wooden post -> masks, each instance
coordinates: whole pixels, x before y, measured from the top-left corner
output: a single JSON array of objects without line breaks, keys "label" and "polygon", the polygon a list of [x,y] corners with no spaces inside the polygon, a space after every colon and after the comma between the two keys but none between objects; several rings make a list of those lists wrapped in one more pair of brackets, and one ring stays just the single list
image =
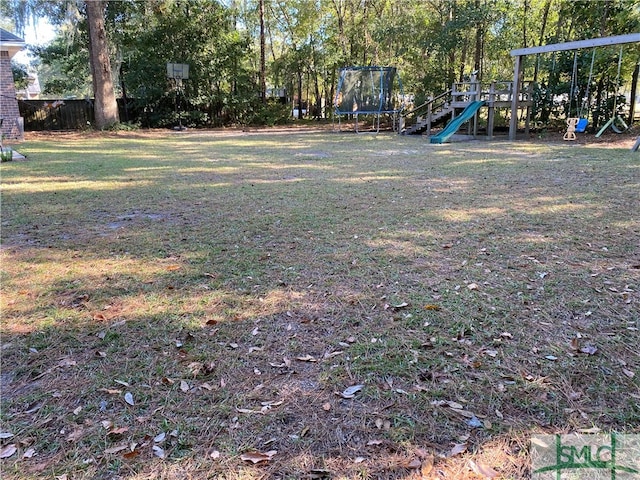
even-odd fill
[{"label": "wooden post", "polygon": [[513,141],[516,139],[517,123],[517,115],[519,95],[520,85],[520,79],[522,68],[523,56],[516,56],[514,60],[514,74],[513,83],[511,91],[512,98],[511,99],[511,114],[509,132],[509,140]]},{"label": "wooden post", "polygon": [[493,139],[494,122],[495,122],[494,116],[495,114],[495,82],[492,82],[490,86],[488,106],[487,132],[488,139]]},{"label": "wooden post", "polygon": [[428,102],[427,113],[427,136],[430,137],[431,135],[432,114],[433,108],[433,97],[429,95],[428,99],[429,103]]}]

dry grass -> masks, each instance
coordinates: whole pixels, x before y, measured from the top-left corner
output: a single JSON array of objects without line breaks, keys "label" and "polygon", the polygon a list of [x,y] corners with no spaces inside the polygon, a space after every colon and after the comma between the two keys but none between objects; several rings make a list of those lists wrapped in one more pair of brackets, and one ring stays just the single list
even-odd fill
[{"label": "dry grass", "polygon": [[[418,138],[290,131],[276,132],[181,132],[35,136],[19,147],[30,160],[2,165],[2,431],[14,435],[1,442],[17,451],[1,463],[3,478],[240,479],[277,478],[481,478],[472,465],[494,468],[504,478],[525,478],[528,473],[528,443],[531,433],[598,429],[640,433],[640,360],[638,351],[640,259],[640,159],[629,151],[631,136],[621,144],[575,145],[550,142],[476,142],[433,146]],[[242,454],[277,450],[271,460],[252,465]],[[352,385],[364,386],[352,399],[338,395]]]}]

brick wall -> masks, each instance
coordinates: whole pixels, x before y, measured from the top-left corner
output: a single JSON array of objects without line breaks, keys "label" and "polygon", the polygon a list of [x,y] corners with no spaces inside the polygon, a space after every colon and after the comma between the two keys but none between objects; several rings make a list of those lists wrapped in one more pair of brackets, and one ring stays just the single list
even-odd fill
[{"label": "brick wall", "polygon": [[0,116],[3,120],[2,131],[6,138],[18,139],[22,139],[23,133],[23,123],[20,115],[13,78],[10,59],[7,51],[0,51]]}]

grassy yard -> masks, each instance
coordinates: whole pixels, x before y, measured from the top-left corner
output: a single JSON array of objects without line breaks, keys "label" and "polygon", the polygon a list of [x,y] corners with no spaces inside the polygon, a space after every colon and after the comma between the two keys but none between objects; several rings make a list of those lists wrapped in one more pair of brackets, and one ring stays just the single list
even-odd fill
[{"label": "grassy yard", "polygon": [[529,441],[533,433],[610,432],[640,433],[640,154],[616,146],[496,141],[431,145],[415,137],[289,132],[171,132],[36,136],[18,147],[29,160],[2,164],[2,297],[0,466],[3,479],[237,479],[492,478],[527,478]]}]

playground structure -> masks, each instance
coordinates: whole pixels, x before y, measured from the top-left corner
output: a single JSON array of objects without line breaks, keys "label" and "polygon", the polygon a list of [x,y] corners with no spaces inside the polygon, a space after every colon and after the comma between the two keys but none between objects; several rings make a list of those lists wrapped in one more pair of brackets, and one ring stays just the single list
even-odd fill
[{"label": "playground structure", "polygon": [[340,69],[339,80],[334,101],[335,113],[334,118],[338,119],[338,131],[342,128],[341,120],[344,115],[355,119],[355,131],[359,134],[359,116],[373,116],[375,133],[379,132],[380,126],[380,119],[382,115],[391,115],[394,131],[396,127],[398,115],[402,110],[404,105],[403,99],[402,83],[395,67],[365,66],[367,67],[348,67]]},{"label": "playground structure", "polygon": [[[467,82],[453,82],[451,89],[435,97],[430,97],[422,104],[403,114],[399,120],[399,134],[425,134],[430,137],[431,143],[444,143],[466,123],[468,127],[466,134],[476,138],[478,132],[478,114],[481,108],[487,107],[487,136],[491,140],[494,136],[496,109],[510,109],[512,105],[512,98],[514,94],[513,82],[508,81],[500,82],[492,82],[485,86],[475,78]],[[528,82],[525,88],[521,88],[518,95],[517,108],[526,115],[525,130],[529,130],[531,108],[533,104],[531,82]],[[442,124],[448,122],[442,131],[431,137],[432,128]]]},{"label": "playground structure", "polygon": [[[483,85],[472,77],[470,82],[454,82],[451,89],[402,114],[399,120],[398,131],[402,134],[426,134],[432,143],[444,143],[463,126],[467,123],[467,135],[476,138],[478,131],[478,114],[481,108],[487,107],[487,137],[492,140],[494,133],[495,108],[509,109],[509,140],[515,140],[519,121],[524,116],[524,132],[529,134],[531,108],[533,104],[533,82],[523,80],[523,60],[526,56],[552,52],[568,51],[612,45],[620,45],[640,42],[640,33],[629,34],[512,50],[511,55],[514,59],[514,72],[513,81],[493,82],[488,85]],[[567,122],[568,128],[564,139],[571,140],[576,139],[575,132],[584,132],[586,125],[586,118],[568,118]],[[596,135],[601,135],[604,130],[609,127],[616,131],[615,120],[621,121],[614,112],[613,116]],[[444,129],[435,136],[431,136],[432,127],[440,125],[447,121]],[[594,56],[592,62],[589,83],[591,83]],[[621,50],[618,66],[618,78],[622,52]],[[575,61],[572,82],[572,91],[575,74]],[[637,150],[640,138],[635,146]]]},{"label": "playground structure", "polygon": [[[526,56],[553,52],[568,51],[614,45],[621,45],[629,43],[640,43],[640,33],[629,34],[599,38],[533,47],[512,50],[510,53],[514,60],[514,69],[513,84],[515,87],[514,95],[512,100],[510,124],[509,129],[509,140],[515,140],[517,131],[518,121],[517,115],[514,115],[518,108],[517,101],[520,91],[524,88],[523,75],[523,61]],[[614,122],[610,120],[610,126]],[[614,119],[616,114],[614,111]]]}]

